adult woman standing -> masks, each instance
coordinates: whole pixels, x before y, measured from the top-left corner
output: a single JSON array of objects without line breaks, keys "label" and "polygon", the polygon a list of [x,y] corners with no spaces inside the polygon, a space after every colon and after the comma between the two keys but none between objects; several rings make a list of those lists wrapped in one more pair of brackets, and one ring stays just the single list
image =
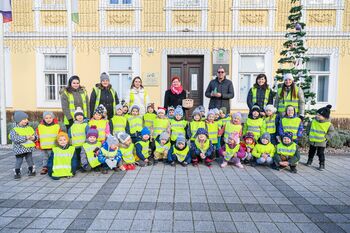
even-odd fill
[{"label": "adult woman standing", "polygon": [[171,83],[170,89],[165,92],[164,101],[164,106],[167,110],[169,106],[172,106],[176,108],[178,105],[182,106],[182,100],[185,99],[186,99],[186,92],[183,88],[181,84],[180,77],[176,76],[175,76],[171,79],[172,85]]},{"label": "adult woman standing", "polygon": [[[259,74],[256,79],[256,82],[250,90],[249,90],[247,98],[247,104],[250,110],[254,105],[258,105],[263,110],[266,105],[273,104],[273,95],[272,91],[267,83],[267,78],[265,74]],[[262,115],[264,115],[264,112],[262,112]]]},{"label": "adult woman standing", "polygon": [[305,101],[304,94],[302,90],[302,89],[297,86],[296,85],[294,81],[293,75],[289,73],[285,74],[284,73],[283,80],[284,82],[280,88],[279,86],[277,93],[275,102],[275,106],[278,112],[282,117],[285,113],[285,109],[290,105],[294,107],[298,116],[302,119],[303,119],[305,110]]},{"label": "adult woman standing", "polygon": [[107,73],[103,72],[100,76],[100,83],[96,84],[91,94],[90,99],[90,110],[91,116],[92,116],[95,109],[96,108],[101,104],[106,108],[107,112],[107,117],[109,121],[114,115],[115,111],[115,106],[120,103],[119,102],[118,96],[116,91],[112,88],[109,77]]},{"label": "adult woman standing", "polygon": [[141,78],[138,76],[136,76],[132,81],[132,82],[129,93],[126,97],[125,102],[129,104],[127,105],[131,107],[131,106],[136,105],[140,107],[140,115],[141,115],[145,114],[147,109],[146,109],[148,104],[150,103],[148,94],[143,87]]},{"label": "adult woman standing", "polygon": [[84,115],[84,117],[90,118],[89,99],[86,90],[83,86],[80,85],[80,79],[78,76],[74,75],[74,76],[70,77],[67,87],[65,87],[60,90],[61,104],[62,110],[64,114],[64,124],[66,125],[67,131],[71,127],[74,122],[74,113],[78,106],[82,109],[83,109]]}]

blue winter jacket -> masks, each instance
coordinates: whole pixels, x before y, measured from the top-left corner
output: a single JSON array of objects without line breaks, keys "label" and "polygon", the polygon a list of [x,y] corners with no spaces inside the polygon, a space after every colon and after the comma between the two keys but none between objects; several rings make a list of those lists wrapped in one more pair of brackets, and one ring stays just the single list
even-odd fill
[{"label": "blue winter jacket", "polygon": [[[114,150],[111,150],[109,147],[108,143],[106,142],[105,141],[102,145],[101,149],[100,148],[98,156],[98,161],[103,164],[104,162],[105,164],[106,159],[107,158],[103,155],[102,150],[100,150],[103,148],[108,151],[110,152],[114,152]],[[118,164],[122,159],[122,154],[120,150],[118,148],[118,152],[117,154],[114,158],[117,162]]]}]

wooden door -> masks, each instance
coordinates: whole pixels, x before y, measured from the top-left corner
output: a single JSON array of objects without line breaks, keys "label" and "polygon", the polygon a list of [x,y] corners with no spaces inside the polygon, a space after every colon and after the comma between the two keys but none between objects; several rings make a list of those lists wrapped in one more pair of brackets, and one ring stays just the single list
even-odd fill
[{"label": "wooden door", "polygon": [[193,110],[198,106],[203,104],[203,76],[204,56],[168,56],[168,73],[167,77],[168,83],[168,89],[170,86],[172,77],[177,76],[181,77],[181,82],[184,89],[188,91],[188,98],[194,99],[194,107],[186,112],[188,120]]}]

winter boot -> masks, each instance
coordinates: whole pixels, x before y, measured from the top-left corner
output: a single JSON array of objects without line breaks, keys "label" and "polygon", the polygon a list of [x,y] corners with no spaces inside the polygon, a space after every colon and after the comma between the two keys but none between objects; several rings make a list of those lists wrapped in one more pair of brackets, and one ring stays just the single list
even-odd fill
[{"label": "winter boot", "polygon": [[312,166],[311,165],[313,161],[313,160],[309,158],[306,164],[304,165],[308,166]]},{"label": "winter boot", "polygon": [[205,160],[205,164],[209,167],[211,167],[213,159],[212,161],[211,159],[207,157]]},{"label": "winter boot", "polygon": [[169,164],[173,167],[175,167],[176,166],[175,161],[173,161]]},{"label": "winter boot", "polygon": [[187,167],[188,163],[185,161],[180,164],[184,167]]},{"label": "winter boot", "polygon": [[192,162],[193,166],[196,167],[198,166],[198,159],[193,159]]},{"label": "winter boot", "polygon": [[297,171],[296,166],[290,166],[290,168],[292,173],[297,173]]},{"label": "winter boot", "polygon": [[29,167],[28,168],[28,176],[35,176],[36,174],[35,167],[33,166]]},{"label": "winter boot", "polygon": [[319,171],[323,171],[325,169],[325,165],[324,164],[320,164],[318,169]]},{"label": "winter boot", "polygon": [[15,169],[15,172],[14,179],[20,179],[21,178],[21,174],[20,169]]}]

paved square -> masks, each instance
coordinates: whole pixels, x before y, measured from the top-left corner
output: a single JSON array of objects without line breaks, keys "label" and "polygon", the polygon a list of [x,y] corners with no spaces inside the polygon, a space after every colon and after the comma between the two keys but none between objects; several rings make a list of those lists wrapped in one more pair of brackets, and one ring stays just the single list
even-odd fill
[{"label": "paved square", "polygon": [[[98,173],[78,173],[74,178],[55,181],[46,176],[27,177],[25,162],[22,171],[23,177],[18,182],[14,180],[12,171],[15,160],[11,151],[0,150],[0,232],[147,232],[314,232],[350,232],[350,156],[342,155],[327,156],[326,171],[320,172],[314,167],[298,166],[298,174],[291,174],[288,169],[277,171],[262,167],[247,167],[240,169],[230,166],[222,170],[216,163],[211,169],[201,165],[197,168],[190,166],[186,168],[180,166],[172,167],[161,164],[152,167],[138,168],[134,171],[124,172],[110,172],[106,175]],[[35,152],[34,158],[38,171],[40,168],[40,156]],[[305,161],[304,155],[301,162]]]}]

